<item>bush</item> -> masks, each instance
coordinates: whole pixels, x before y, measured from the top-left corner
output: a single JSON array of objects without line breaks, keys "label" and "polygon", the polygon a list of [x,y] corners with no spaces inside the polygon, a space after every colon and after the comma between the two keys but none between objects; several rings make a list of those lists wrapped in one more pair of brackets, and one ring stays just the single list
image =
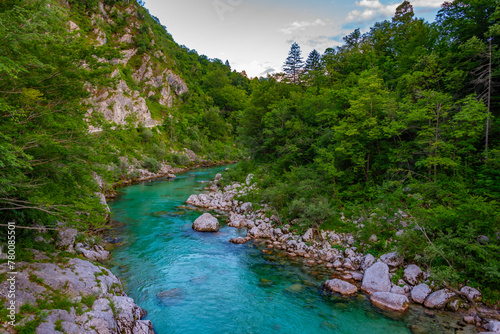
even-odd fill
[{"label": "bush", "polygon": [[172,165],[177,166],[186,166],[190,164],[190,158],[183,154],[174,153],[170,153],[167,157],[167,159]]},{"label": "bush", "polygon": [[158,162],[155,158],[149,157],[145,159],[144,160],[142,163],[142,167],[145,168],[154,173],[157,173],[159,170],[161,166],[160,162]]}]

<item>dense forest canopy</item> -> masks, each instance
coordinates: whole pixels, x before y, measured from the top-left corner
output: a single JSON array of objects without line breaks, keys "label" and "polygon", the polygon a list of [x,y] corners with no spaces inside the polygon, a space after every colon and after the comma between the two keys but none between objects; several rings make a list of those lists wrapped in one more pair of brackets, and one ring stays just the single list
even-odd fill
[{"label": "dense forest canopy", "polygon": [[[373,253],[387,252],[396,247],[406,258],[432,270],[435,279],[450,285],[464,282],[483,287],[488,300],[500,299],[498,288],[500,281],[500,115],[499,81],[500,6],[492,0],[445,1],[433,24],[415,17],[411,3],[404,0],[392,19],[376,23],[363,35],[358,28],[344,38],[343,46],[328,49],[322,54],[314,50],[304,59],[296,42],[284,62],[284,73],[253,79],[231,70],[229,62],[207,57],[177,43],[156,18],[134,1],[103,1],[112,19],[101,27],[109,38],[105,45],[96,45],[91,16],[99,11],[100,1],[8,0],[0,3],[0,224],[14,219],[21,225],[53,225],[60,219],[84,229],[100,230],[105,226],[104,210],[94,192],[98,190],[91,173],[96,172],[112,183],[125,175],[128,166],[121,157],[131,157],[154,171],[160,161],[183,161],[170,150],[186,147],[215,161],[246,156],[237,171],[257,173],[260,189],[254,199],[271,203],[284,223],[290,222],[296,229],[333,229],[358,233],[358,249]],[[140,126],[119,126],[115,129],[96,118],[104,131],[89,134],[84,101],[89,95],[88,85],[104,88],[115,85],[111,73],[118,69],[129,85],[141,88],[132,78],[144,56],[161,51],[166,57],[154,66],[166,66],[184,79],[190,89],[169,108],[161,107],[158,93],[144,97],[152,114],[161,122],[156,131]],[[138,53],[125,65],[112,65],[127,46],[113,38],[133,20],[140,23],[133,31],[133,44]],[[365,242],[375,233],[380,241],[370,248]],[[75,21],[81,30],[67,30],[69,20]],[[363,220],[362,229],[344,217]],[[125,9],[130,5],[138,10],[133,18]]]},{"label": "dense forest canopy", "polygon": [[[312,52],[303,65],[298,44],[292,45],[284,66],[286,72],[263,80],[252,79],[249,106],[239,116],[239,136],[254,158],[262,177],[259,198],[272,203],[284,220],[294,222],[297,228],[332,228],[358,232],[361,237],[361,248],[372,234],[378,235],[380,242],[373,248],[364,250],[373,253],[386,252],[395,246],[390,241],[398,239],[397,248],[411,260],[432,268],[437,278],[445,279],[449,284],[468,281],[496,290],[500,281],[500,219],[498,201],[500,193],[500,142],[498,82],[500,8],[495,1],[467,1],[444,2],[434,24],[415,17],[411,3],[405,0],[397,9],[393,19],[377,23],[364,35],[358,29],[344,38],[344,45],[326,50],[319,62],[317,52]],[[342,215],[367,219],[361,231],[341,219]],[[388,223],[401,217],[401,212],[410,215],[404,219],[405,233],[398,233],[402,225]]]}]

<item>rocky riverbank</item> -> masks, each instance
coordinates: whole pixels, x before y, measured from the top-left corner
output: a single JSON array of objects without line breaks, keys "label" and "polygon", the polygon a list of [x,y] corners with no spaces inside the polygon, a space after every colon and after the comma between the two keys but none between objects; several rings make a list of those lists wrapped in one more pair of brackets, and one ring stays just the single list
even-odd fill
[{"label": "rocky riverbank", "polygon": [[[15,325],[25,333],[48,334],[66,333],[93,334],[117,333],[136,334],[154,334],[153,327],[149,320],[139,320],[145,316],[146,312],[124,293],[121,281],[105,267],[93,261],[106,259],[110,254],[99,246],[91,246],[81,243],[75,244],[76,229],[62,229],[58,234],[58,252],[45,252],[37,250],[27,250],[32,253],[33,261],[16,263],[17,274],[12,275],[7,263],[0,264],[0,300],[7,301],[10,282],[7,278],[15,277]],[[2,333],[17,333],[16,329],[2,320]]]},{"label": "rocky riverbank", "polygon": [[[272,249],[286,252],[288,257],[302,257],[310,268],[321,267],[329,271],[331,279],[325,282],[324,287],[328,291],[348,296],[362,291],[367,295],[374,306],[387,311],[404,313],[413,305],[421,305],[429,310],[443,310],[460,312],[461,318],[459,325],[464,326],[468,324],[474,325],[481,331],[488,331],[492,333],[500,333],[500,313],[496,310],[488,309],[481,301],[482,296],[479,290],[464,285],[460,290],[435,286],[428,273],[421,270],[418,266],[407,261],[395,252],[384,254],[377,258],[370,254],[363,254],[354,247],[356,237],[351,234],[337,233],[333,231],[323,231],[319,233],[310,228],[302,235],[291,232],[291,225],[280,221],[278,216],[270,214],[271,210],[267,205],[238,201],[237,197],[245,195],[254,190],[256,186],[252,181],[253,175],[249,175],[244,184],[234,183],[221,189],[218,185],[222,175],[218,174],[210,187],[210,192],[203,194],[190,196],[186,203],[201,208],[226,211],[229,217],[228,226],[247,229],[247,238],[232,238],[229,242],[241,244],[253,239],[266,240],[266,248],[262,252],[268,252]],[[401,212],[401,217],[406,214]]]}]

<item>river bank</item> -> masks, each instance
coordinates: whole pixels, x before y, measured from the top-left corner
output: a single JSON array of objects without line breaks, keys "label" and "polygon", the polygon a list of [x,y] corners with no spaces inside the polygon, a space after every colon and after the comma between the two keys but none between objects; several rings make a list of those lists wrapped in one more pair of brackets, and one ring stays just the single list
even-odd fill
[{"label": "river bank", "polygon": [[[21,250],[31,260],[16,262],[15,303],[13,326],[4,318],[12,312],[6,309],[9,305],[2,303],[3,309],[0,309],[2,320],[1,328],[4,333],[35,333],[39,334],[60,333],[117,333],[150,334],[154,333],[151,321],[141,319],[146,315],[146,311],[137,305],[133,299],[128,297],[119,278],[113,274],[103,262],[109,259],[110,253],[102,247],[116,242],[116,240],[103,240],[80,233],[75,229],[61,225],[56,234],[40,227],[34,237],[34,249]],[[175,178],[175,173],[182,173],[194,168],[218,165],[226,162],[200,161],[192,166],[181,168],[174,168],[163,163],[158,173],[152,173],[146,170],[139,170],[141,177],[122,180],[111,187],[111,193],[101,177],[93,175],[100,188],[99,196],[102,204],[107,206],[106,199],[116,197],[115,188],[164,177]],[[10,270],[8,263],[0,263],[0,301],[8,301]]]},{"label": "river bank", "polygon": [[[0,300],[14,301],[14,310],[8,313],[13,316],[13,326],[4,320],[7,314],[4,309],[2,313],[2,333],[27,333],[46,334],[71,333],[100,334],[107,333],[154,334],[150,320],[141,320],[147,313],[128,297],[119,278],[101,264],[76,255],[76,251],[82,244],[74,242],[78,232],[74,229],[60,229],[57,238],[58,250],[45,251],[33,249],[25,251],[32,253],[32,261],[28,262],[22,261],[15,264],[16,271],[14,275],[8,263],[0,263]],[[54,243],[42,229],[37,237],[38,240],[47,238],[47,243]],[[8,295],[9,287],[14,282],[14,300]]]},{"label": "river bank", "polygon": [[210,210],[221,210],[229,213],[228,226],[247,229],[247,237],[229,241],[236,243],[244,243],[251,239],[265,240],[266,246],[262,251],[266,253],[277,251],[284,253],[290,258],[301,257],[312,270],[325,269],[331,278],[323,284],[326,290],[344,295],[353,295],[361,291],[370,297],[372,304],[376,307],[394,312],[405,313],[410,306],[421,305],[426,308],[427,312],[434,315],[444,310],[456,312],[459,316],[456,329],[463,329],[473,324],[480,331],[489,331],[497,333],[500,331],[500,313],[481,304],[481,292],[465,285],[458,291],[451,288],[439,288],[430,279],[430,275],[401,257],[395,252],[381,255],[378,259],[370,254],[364,255],[354,247],[355,239],[354,234],[344,234],[333,231],[322,231],[320,235],[311,228],[301,235],[291,231],[290,225],[280,221],[279,217],[271,214],[271,210],[266,204],[246,203],[237,200],[237,196],[243,196],[255,189],[251,174],[243,184],[234,183],[219,190],[218,181],[222,175],[218,175],[210,187],[210,193],[190,196],[186,203],[198,207]]}]

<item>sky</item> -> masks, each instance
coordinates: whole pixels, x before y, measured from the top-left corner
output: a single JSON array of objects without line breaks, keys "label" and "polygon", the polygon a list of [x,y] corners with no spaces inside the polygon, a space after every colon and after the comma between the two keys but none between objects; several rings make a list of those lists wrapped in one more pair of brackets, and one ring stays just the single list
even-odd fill
[{"label": "sky", "polygon": [[[228,60],[232,69],[240,72],[245,70],[249,77],[265,76],[269,73],[280,72],[290,50],[291,44],[295,42],[300,45],[304,61],[313,48],[322,53],[328,48],[343,45],[342,38],[358,28],[366,33],[375,22],[393,18],[396,8],[402,1],[396,2],[389,0],[361,0],[357,1],[341,0],[168,0],[145,0],[145,7],[165,26],[176,42],[211,58],[219,58],[224,62]],[[413,6],[416,17],[432,22],[444,0],[409,0]]]}]

